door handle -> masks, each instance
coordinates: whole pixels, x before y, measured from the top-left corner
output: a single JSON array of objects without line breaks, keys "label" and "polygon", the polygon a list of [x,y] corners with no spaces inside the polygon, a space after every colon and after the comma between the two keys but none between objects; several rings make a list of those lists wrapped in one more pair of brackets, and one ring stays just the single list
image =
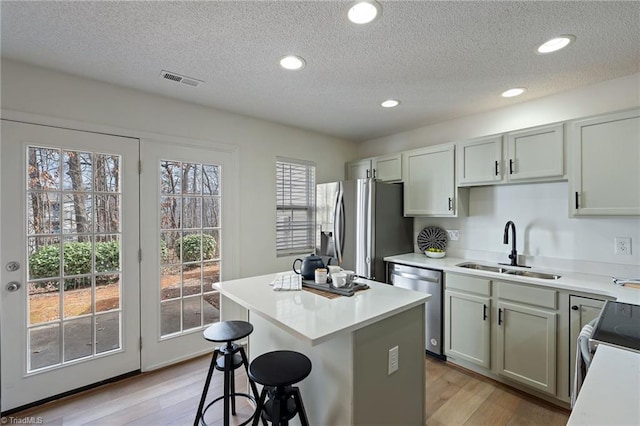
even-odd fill
[{"label": "door handle", "polygon": [[20,283],[16,281],[11,281],[13,282],[9,282],[6,287],[7,291],[12,292],[14,292],[20,289],[21,288],[21,284]]},{"label": "door handle", "polygon": [[575,193],[575,208],[576,210],[579,209],[579,193],[577,190]]},{"label": "door handle", "polygon": [[501,325],[503,321],[502,318],[502,309],[499,309],[498,324],[499,325]]},{"label": "door handle", "polygon": [[572,308],[570,309],[574,310],[578,310],[580,308],[576,305],[574,305],[570,307]]},{"label": "door handle", "polygon": [[439,279],[435,278],[426,277],[402,272],[393,271],[391,276],[397,276],[408,279],[422,281],[430,282],[435,283],[440,283]]},{"label": "door handle", "polygon": [[20,263],[16,261],[9,261],[6,266],[6,270],[10,272],[14,272],[20,269]]},{"label": "door handle", "polygon": [[334,241],[335,253],[338,261],[338,265],[342,265],[342,254],[344,247],[345,218],[344,215],[344,189],[342,184],[340,181],[339,185],[334,215]]},{"label": "door handle", "polygon": [[448,210],[451,211],[453,210],[453,200],[450,196],[448,199]]},{"label": "door handle", "polygon": [[496,159],[495,164],[495,175],[498,176],[499,174],[499,163]]},{"label": "door handle", "polygon": [[487,312],[487,305],[485,304],[483,304],[483,320],[486,321],[488,317]]},{"label": "door handle", "polygon": [[510,159],[509,162],[509,166],[510,174],[511,174],[515,173],[513,171],[513,163],[514,163],[513,159]]}]

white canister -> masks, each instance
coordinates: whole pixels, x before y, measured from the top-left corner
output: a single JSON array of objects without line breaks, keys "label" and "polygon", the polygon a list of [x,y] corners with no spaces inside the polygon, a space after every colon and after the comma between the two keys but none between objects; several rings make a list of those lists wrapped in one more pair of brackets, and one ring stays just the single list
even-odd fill
[{"label": "white canister", "polygon": [[327,282],[328,273],[327,269],[323,268],[319,268],[315,270],[315,283],[320,284],[326,284]]}]

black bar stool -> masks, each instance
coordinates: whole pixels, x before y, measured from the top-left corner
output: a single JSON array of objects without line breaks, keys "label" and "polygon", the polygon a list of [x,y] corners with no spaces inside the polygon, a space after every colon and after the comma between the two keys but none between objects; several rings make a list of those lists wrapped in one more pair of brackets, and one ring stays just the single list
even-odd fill
[{"label": "black bar stool", "polygon": [[[259,419],[271,421],[274,426],[282,425],[287,426],[289,421],[298,413],[302,426],[308,426],[309,424],[302,400],[299,388],[290,386],[305,379],[311,373],[312,365],[308,357],[298,352],[284,350],[269,352],[261,355],[253,360],[250,365],[248,375],[254,382],[264,385],[256,409],[256,413],[253,419],[253,426],[258,425]],[[265,402],[268,393],[269,400]]]},{"label": "black bar stool", "polygon": [[[223,400],[224,406],[224,425],[229,426],[229,411],[236,416],[236,396],[240,396],[248,399],[257,405],[258,394],[256,384],[249,378],[251,388],[253,396],[246,393],[235,392],[235,382],[234,371],[243,365],[248,374],[249,363],[243,347],[232,342],[244,338],[253,332],[253,326],[247,321],[224,321],[212,325],[203,331],[203,335],[206,340],[213,342],[227,342],[224,346],[217,347],[214,351],[195,420],[193,426],[198,426],[199,423],[206,426],[204,415],[209,408],[218,401]],[[204,408],[205,403],[214,369],[224,372],[224,390],[223,395],[215,399]],[[240,425],[247,425],[256,415],[257,409],[249,419]]]}]

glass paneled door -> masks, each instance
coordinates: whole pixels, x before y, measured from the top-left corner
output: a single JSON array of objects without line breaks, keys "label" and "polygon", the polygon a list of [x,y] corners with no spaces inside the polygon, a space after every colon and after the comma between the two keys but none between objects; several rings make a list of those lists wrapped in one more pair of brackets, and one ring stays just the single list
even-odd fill
[{"label": "glass paneled door", "polygon": [[236,221],[231,213],[235,195],[234,154],[224,150],[143,140],[141,154],[143,161],[141,182],[145,190],[141,195],[142,235],[142,301],[143,371],[184,359],[212,349],[211,344],[202,338],[202,329],[220,320],[220,297],[213,284],[219,282],[224,274],[233,276],[235,256],[228,255],[238,239],[233,238]]},{"label": "glass paneled door", "polygon": [[2,411],[11,409],[139,369],[140,363],[139,265],[138,261],[139,235],[139,194],[138,163],[139,141],[135,139],[34,125],[2,121],[1,163],[2,205],[1,215],[2,339]]}]

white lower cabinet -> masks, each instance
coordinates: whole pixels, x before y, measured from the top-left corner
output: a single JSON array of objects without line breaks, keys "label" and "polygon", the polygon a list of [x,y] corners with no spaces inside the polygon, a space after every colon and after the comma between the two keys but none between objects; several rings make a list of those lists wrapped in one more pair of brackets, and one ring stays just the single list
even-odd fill
[{"label": "white lower cabinet", "polygon": [[445,355],[461,359],[486,368],[490,368],[491,342],[491,322],[490,318],[491,304],[491,283],[489,279],[446,273],[445,278],[445,315],[444,319],[445,335]]},{"label": "white lower cabinet", "polygon": [[495,359],[495,367],[498,374],[543,392],[554,395],[556,391],[558,292],[554,289],[497,281],[493,281],[496,288],[498,314],[497,323],[497,341]]},{"label": "white lower cabinet", "polygon": [[486,368],[490,368],[490,322],[488,316],[491,306],[491,298],[457,291],[445,290],[445,339],[446,345],[445,354],[459,358]]},{"label": "white lower cabinet", "polygon": [[569,331],[569,366],[570,380],[569,384],[570,396],[573,390],[578,337],[583,327],[591,321],[598,317],[605,302],[605,300],[579,296],[570,294],[569,299],[570,310],[569,315],[570,320]]},{"label": "white lower cabinet", "polygon": [[555,396],[557,387],[558,327],[558,290],[516,283],[491,280],[476,276],[445,273],[445,353],[453,362],[462,361],[479,366],[488,375],[496,374],[541,392]]},{"label": "white lower cabinet", "polygon": [[498,309],[498,323],[496,365],[496,369],[499,374],[549,394],[555,394],[556,388],[556,313],[542,309],[529,307],[524,305],[499,301],[497,305]]}]

